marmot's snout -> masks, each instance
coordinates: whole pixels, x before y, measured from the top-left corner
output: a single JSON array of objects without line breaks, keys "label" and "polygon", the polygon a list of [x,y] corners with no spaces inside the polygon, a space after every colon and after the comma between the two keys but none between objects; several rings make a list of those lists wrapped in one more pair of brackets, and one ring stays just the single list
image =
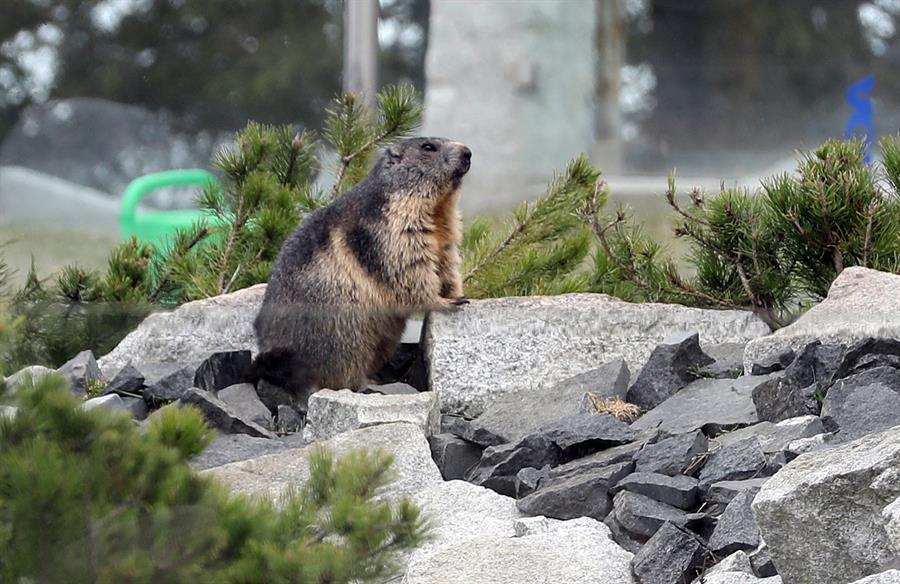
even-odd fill
[{"label": "marmot's snout", "polygon": [[449,155],[451,161],[455,166],[459,176],[465,175],[469,170],[471,166],[471,161],[472,153],[470,149],[463,144],[456,142],[452,142]]}]

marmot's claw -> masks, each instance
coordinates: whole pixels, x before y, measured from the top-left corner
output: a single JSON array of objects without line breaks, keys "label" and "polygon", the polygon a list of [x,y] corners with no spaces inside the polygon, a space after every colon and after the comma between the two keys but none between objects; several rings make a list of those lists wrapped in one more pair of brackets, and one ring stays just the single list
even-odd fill
[{"label": "marmot's claw", "polygon": [[464,295],[453,300],[452,303],[455,306],[460,306],[465,305],[470,303],[470,300],[466,297]]}]

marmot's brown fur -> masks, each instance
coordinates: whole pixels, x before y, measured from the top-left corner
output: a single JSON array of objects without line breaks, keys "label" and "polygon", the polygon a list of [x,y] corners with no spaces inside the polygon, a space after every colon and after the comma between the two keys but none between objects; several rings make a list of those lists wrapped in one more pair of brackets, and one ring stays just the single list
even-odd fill
[{"label": "marmot's brown fur", "polygon": [[257,375],[288,390],[302,402],[317,388],[360,390],[397,348],[408,317],[415,312],[447,309],[464,302],[459,251],[461,224],[456,207],[461,180],[470,167],[471,151],[462,144],[439,138],[413,138],[387,148],[366,178],[326,207],[315,212],[287,238],[270,276],[263,303],[254,325],[260,352],[254,366]]}]

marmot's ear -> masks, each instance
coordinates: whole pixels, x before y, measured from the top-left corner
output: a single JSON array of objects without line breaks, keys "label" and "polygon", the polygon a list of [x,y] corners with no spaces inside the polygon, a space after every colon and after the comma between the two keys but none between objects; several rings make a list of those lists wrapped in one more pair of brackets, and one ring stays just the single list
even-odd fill
[{"label": "marmot's ear", "polygon": [[399,162],[402,157],[400,150],[396,145],[392,145],[387,147],[386,152],[387,157],[390,162]]}]

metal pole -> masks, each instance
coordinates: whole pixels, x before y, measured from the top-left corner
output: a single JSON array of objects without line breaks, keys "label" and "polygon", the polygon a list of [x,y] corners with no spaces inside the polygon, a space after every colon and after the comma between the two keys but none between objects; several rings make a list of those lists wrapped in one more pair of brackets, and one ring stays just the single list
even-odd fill
[{"label": "metal pole", "polygon": [[378,47],[377,28],[379,9],[378,0],[344,0],[344,44],[343,85],[344,91],[362,94],[364,102],[370,105],[374,105],[374,98],[377,91],[377,61]]}]

